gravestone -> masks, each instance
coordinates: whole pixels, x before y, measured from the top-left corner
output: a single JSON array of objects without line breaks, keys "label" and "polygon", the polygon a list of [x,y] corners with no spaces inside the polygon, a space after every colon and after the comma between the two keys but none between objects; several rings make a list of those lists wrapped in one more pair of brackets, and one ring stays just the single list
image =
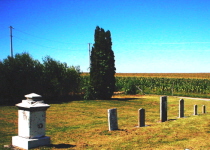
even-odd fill
[{"label": "gravestone", "polygon": [[28,99],[22,101],[21,103],[15,105],[18,107],[18,136],[13,136],[12,139],[12,145],[15,146],[25,149],[28,149],[51,144],[50,143],[50,137],[45,136],[46,120],[46,110],[51,106],[49,105],[44,103],[43,99],[42,101],[40,95],[33,93],[24,96]]},{"label": "gravestone", "polygon": [[179,118],[185,117],[184,116],[184,100],[182,98],[179,102]]},{"label": "gravestone", "polygon": [[197,112],[197,105],[194,105],[194,115],[198,115]]},{"label": "gravestone", "polygon": [[202,113],[205,114],[206,112],[206,106],[204,104],[202,107]]},{"label": "gravestone", "polygon": [[145,109],[141,108],[138,110],[138,127],[145,127]]},{"label": "gravestone", "polygon": [[109,131],[116,130],[118,130],[118,126],[117,113],[117,109],[115,108],[113,109],[108,109],[108,121]]},{"label": "gravestone", "polygon": [[167,121],[167,96],[164,96],[160,97],[160,121],[163,122]]}]

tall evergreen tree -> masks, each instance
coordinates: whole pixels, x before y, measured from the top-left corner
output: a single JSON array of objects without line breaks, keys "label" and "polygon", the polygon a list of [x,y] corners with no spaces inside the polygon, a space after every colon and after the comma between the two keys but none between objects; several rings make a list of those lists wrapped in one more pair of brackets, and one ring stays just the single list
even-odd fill
[{"label": "tall evergreen tree", "polygon": [[114,52],[112,51],[112,47],[111,34],[109,30],[105,32],[104,29],[97,26],[95,30],[95,33],[94,38],[95,42],[93,45],[90,60],[91,58],[90,75],[90,87],[89,98],[96,99],[110,99],[113,94],[115,86],[115,72],[116,68],[115,67]]}]

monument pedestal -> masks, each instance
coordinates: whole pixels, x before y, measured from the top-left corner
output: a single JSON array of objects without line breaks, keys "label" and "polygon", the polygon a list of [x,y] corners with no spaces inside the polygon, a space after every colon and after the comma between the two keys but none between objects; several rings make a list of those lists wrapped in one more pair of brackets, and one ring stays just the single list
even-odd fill
[{"label": "monument pedestal", "polygon": [[29,139],[18,136],[13,136],[12,139],[12,145],[15,146],[20,147],[26,149],[36,148],[36,147],[48,145],[50,144],[50,137],[44,136],[46,137],[37,138],[33,139]]},{"label": "monument pedestal", "polygon": [[28,99],[26,100],[22,100],[22,103],[16,104],[19,110],[18,111],[18,136],[13,136],[12,139],[12,145],[15,146],[26,149],[28,149],[51,144],[50,143],[50,137],[45,136],[46,120],[46,110],[51,106],[47,104],[45,104],[41,99],[40,101],[41,96],[34,93],[32,93],[24,96]]}]

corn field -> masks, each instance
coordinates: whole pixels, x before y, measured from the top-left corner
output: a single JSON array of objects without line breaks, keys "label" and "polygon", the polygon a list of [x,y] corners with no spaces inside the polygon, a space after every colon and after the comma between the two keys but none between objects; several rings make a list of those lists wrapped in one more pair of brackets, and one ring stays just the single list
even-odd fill
[{"label": "corn field", "polygon": [[147,77],[116,77],[116,87],[115,91],[122,91],[126,94],[150,94],[169,95],[190,96],[209,97],[210,91],[210,80],[208,79],[196,79],[176,78],[167,78]]}]

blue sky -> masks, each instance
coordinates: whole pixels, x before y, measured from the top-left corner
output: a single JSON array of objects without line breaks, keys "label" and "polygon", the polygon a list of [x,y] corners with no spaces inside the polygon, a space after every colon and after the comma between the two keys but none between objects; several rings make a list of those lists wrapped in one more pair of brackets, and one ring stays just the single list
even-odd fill
[{"label": "blue sky", "polygon": [[89,65],[89,58],[88,43],[94,43],[94,31],[96,26],[100,26],[106,30],[110,30],[112,35],[113,49],[115,56],[115,60],[116,72],[145,73],[189,72],[210,72],[210,20],[210,0],[105,0],[44,0],[0,0],[0,60],[5,59],[10,53],[10,47],[9,26],[13,26],[13,48],[14,54],[18,53],[27,52],[35,59],[41,60],[48,55],[58,61],[65,62],[70,66],[80,66],[82,72],[87,72]]}]

